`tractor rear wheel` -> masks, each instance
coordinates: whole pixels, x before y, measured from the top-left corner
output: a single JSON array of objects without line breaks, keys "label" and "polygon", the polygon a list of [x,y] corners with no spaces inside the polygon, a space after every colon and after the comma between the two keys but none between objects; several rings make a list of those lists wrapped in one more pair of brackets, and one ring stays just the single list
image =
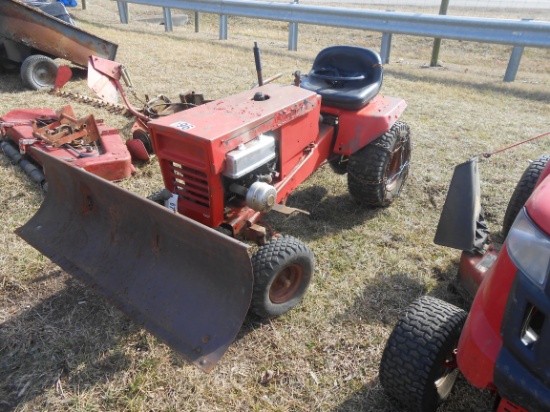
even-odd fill
[{"label": "tractor rear wheel", "polygon": [[449,395],[459,372],[456,366],[456,358],[455,353],[460,335],[468,313],[455,306],[435,298],[424,296],[414,301],[408,308],[391,333],[383,353],[379,373],[380,381],[386,393],[412,411],[425,412],[435,411],[440,403]]},{"label": "tractor rear wheel", "polygon": [[361,204],[371,207],[384,207],[389,205],[399,194],[408,175],[410,162],[411,150],[410,128],[405,122],[396,122],[390,130],[366,146],[350,156],[348,164],[348,188],[352,197]]},{"label": "tractor rear wheel", "polygon": [[523,207],[526,202],[531,195],[540,176],[543,170],[546,166],[550,157],[549,155],[543,155],[531,163],[524,172],[516,186],[508,204],[503,223],[502,235],[506,237],[519,212]]},{"label": "tractor rear wheel", "polygon": [[20,71],[21,77],[24,85],[34,90],[46,90],[54,87],[58,69],[58,66],[53,59],[43,55],[36,54],[28,57],[22,63]]},{"label": "tractor rear wheel", "polygon": [[284,236],[272,240],[259,248],[252,258],[252,263],[254,275],[254,285],[250,311],[262,318],[271,318],[284,314],[293,308],[300,302],[308,287],[315,267],[315,260],[312,251],[300,241],[290,236]]}]

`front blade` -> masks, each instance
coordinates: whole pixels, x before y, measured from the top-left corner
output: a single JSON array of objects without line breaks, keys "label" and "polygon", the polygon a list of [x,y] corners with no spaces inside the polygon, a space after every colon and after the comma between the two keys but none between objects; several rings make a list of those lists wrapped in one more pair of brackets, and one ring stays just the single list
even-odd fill
[{"label": "front blade", "polygon": [[39,151],[35,151],[46,171],[48,190],[45,200],[36,214],[23,226],[16,233],[67,272],[84,281],[129,316],[205,372],[210,371],[225,352],[237,334],[246,315],[251,299],[253,278],[251,264],[246,245],[169,210],[153,202],[135,195],[109,182]]},{"label": "front blade", "polygon": [[462,250],[472,250],[474,247],[474,242],[476,237],[477,221],[481,213],[480,190],[480,185],[478,167],[478,159],[475,157],[466,162],[458,165],[455,169],[443,208],[437,229],[434,241],[436,244]]}]

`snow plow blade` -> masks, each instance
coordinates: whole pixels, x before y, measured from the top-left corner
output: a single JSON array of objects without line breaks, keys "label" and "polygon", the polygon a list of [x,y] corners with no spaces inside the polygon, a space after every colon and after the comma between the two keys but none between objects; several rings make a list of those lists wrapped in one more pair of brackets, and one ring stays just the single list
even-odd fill
[{"label": "snow plow blade", "polygon": [[246,245],[102,179],[44,153],[37,153],[46,171],[48,190],[44,201],[37,213],[23,226],[16,230],[17,234],[67,272],[91,286],[110,302],[203,371],[209,372],[220,359],[236,336],[247,313],[251,298],[253,278],[251,264]]}]

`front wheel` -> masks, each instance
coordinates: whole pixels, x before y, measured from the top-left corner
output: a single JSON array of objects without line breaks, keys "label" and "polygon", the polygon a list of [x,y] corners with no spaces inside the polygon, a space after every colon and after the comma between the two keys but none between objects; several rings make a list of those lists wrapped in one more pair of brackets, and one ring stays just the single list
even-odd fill
[{"label": "front wheel", "polygon": [[428,296],[424,296],[414,301],[408,308],[391,333],[384,350],[379,370],[380,381],[386,393],[412,411],[423,412],[433,412],[444,399],[449,395],[458,375],[455,354],[459,338],[467,317],[467,312],[447,302]]},{"label": "front wheel", "polygon": [[284,314],[293,308],[300,302],[308,287],[315,267],[314,255],[307,246],[295,238],[288,236],[284,236],[272,240],[266,244],[259,247],[258,251],[252,257],[254,280],[253,294],[250,309],[253,313],[262,318],[271,318]]},{"label": "front wheel", "polygon": [[361,204],[371,207],[386,207],[398,196],[409,173],[411,150],[410,128],[406,123],[397,121],[390,130],[366,146],[350,156],[348,164],[348,188],[352,197]]},{"label": "front wheel", "polygon": [[24,85],[34,90],[44,90],[51,89],[54,87],[58,69],[57,63],[47,56],[36,54],[38,55],[32,55],[26,58],[21,65],[20,73]]}]

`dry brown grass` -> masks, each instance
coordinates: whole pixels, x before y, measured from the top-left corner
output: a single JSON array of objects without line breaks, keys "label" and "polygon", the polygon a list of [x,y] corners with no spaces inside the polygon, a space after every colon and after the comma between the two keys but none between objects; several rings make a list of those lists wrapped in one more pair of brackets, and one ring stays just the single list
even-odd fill
[{"label": "dry brown grass", "polygon": [[[311,217],[271,215],[270,222],[281,232],[301,238],[314,250],[317,260],[316,276],[302,305],[284,316],[264,324],[247,319],[239,336],[213,372],[207,376],[188,365],[163,344],[131,322],[14,235],[13,230],[27,221],[43,199],[41,192],[2,155],[0,161],[0,411],[70,411],[301,411],[388,411],[399,410],[384,396],[376,374],[383,346],[399,314],[415,297],[427,293],[467,307],[453,286],[459,252],[432,245],[432,239],[454,165],[473,156],[548,130],[548,107],[550,100],[550,53],[546,50],[527,49],[516,82],[508,84],[501,83],[511,47],[444,41],[441,56],[443,69],[421,68],[430,58],[432,40],[395,36],[391,64],[387,66],[383,93],[403,97],[410,104],[402,119],[411,125],[415,145],[411,174],[400,199],[389,208],[375,211],[358,209],[347,194],[345,179],[323,167],[292,195],[291,205],[311,211]],[[87,11],[73,10],[80,26],[119,43],[118,60],[127,64],[139,93],[174,95],[189,88],[217,98],[249,88],[256,81],[251,48],[255,39],[261,45],[265,74],[284,73],[281,82],[289,83],[294,69],[308,70],[318,50],[331,44],[355,44],[379,49],[380,34],[300,25],[300,52],[288,52],[286,24],[230,18],[230,41],[217,41],[217,17],[205,16],[198,35],[191,24],[166,35],[164,28],[133,21],[127,26],[119,25],[115,2],[92,0]],[[498,155],[481,165],[483,200],[490,226],[498,233],[510,193],[528,160],[548,151],[548,140],[541,140]],[[46,94],[24,90],[17,74],[0,74],[0,114],[21,107],[59,107],[70,102]],[[461,381],[443,411],[490,411],[491,398]],[[162,184],[155,160],[139,166],[137,175],[122,185],[144,196]],[[130,120],[79,104],[72,104],[79,115],[92,112],[114,126],[127,131]],[[83,76],[65,86],[72,91],[88,94]],[[152,14],[151,9],[131,6],[131,17]],[[273,377],[266,385],[260,382],[268,371]]]}]

